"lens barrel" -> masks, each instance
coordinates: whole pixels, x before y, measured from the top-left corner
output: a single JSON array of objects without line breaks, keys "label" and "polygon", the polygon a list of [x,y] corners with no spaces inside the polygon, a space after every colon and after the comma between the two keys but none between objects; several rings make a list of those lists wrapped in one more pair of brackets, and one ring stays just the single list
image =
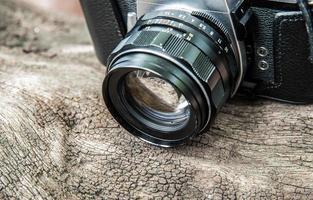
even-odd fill
[{"label": "lens barrel", "polygon": [[118,46],[109,58],[108,74],[104,82],[103,89],[104,98],[108,108],[117,121],[131,133],[146,141],[155,145],[167,147],[179,145],[202,132],[208,129],[217,112],[234,91],[239,72],[226,28],[213,17],[205,13],[199,12],[190,12],[170,10],[149,13],[140,19],[135,27]]}]

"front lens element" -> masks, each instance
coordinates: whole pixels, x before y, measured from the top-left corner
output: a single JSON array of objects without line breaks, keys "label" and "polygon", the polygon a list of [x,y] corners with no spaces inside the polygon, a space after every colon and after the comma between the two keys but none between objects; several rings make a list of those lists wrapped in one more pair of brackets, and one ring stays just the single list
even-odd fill
[{"label": "front lens element", "polygon": [[183,120],[188,118],[190,111],[189,104],[186,99],[177,88],[174,87],[174,86],[155,74],[147,71],[138,70],[128,74],[126,78],[126,86],[128,93],[135,100],[136,104],[144,110],[149,110],[152,112],[158,113],[170,116],[171,115],[181,115],[181,119]]}]

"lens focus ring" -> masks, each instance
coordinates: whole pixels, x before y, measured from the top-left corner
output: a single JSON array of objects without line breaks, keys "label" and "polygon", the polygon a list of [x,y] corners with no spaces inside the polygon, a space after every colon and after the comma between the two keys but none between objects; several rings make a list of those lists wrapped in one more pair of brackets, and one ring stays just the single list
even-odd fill
[{"label": "lens focus ring", "polygon": [[216,68],[208,57],[192,44],[188,42],[182,38],[175,36],[169,33],[153,31],[142,31],[138,37],[132,42],[133,45],[142,46],[151,46],[158,47],[170,55],[174,57],[179,58],[188,62],[197,76],[203,81],[207,82],[210,76]]}]

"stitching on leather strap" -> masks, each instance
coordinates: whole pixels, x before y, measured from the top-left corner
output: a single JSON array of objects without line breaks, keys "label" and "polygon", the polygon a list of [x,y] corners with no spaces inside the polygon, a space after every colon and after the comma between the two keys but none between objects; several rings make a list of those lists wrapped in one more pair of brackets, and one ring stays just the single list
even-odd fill
[{"label": "stitching on leather strap", "polygon": [[[273,85],[269,85],[265,88],[268,89],[276,89],[280,88],[283,84],[283,79],[281,62],[282,60],[282,51],[280,51],[278,52],[277,63],[275,57],[274,59],[274,73],[275,73],[277,69],[278,73],[278,82],[274,84]],[[286,22],[291,22],[304,21],[302,17],[300,16],[287,16],[289,17],[283,16],[286,17],[286,18],[280,21],[279,25],[275,25],[278,26],[278,38],[279,43],[277,45],[281,46],[282,42],[283,42],[282,31],[282,25]],[[276,80],[274,81],[276,82]]]}]

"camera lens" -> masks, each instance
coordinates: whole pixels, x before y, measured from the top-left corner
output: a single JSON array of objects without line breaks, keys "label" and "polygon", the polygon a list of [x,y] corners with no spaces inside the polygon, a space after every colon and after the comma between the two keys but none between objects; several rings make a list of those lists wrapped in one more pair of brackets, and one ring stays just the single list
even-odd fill
[{"label": "camera lens", "polygon": [[135,27],[118,46],[111,55],[109,59],[108,73],[103,86],[104,98],[108,108],[117,121],[131,133],[148,142],[157,145],[166,147],[179,145],[209,128],[217,112],[226,101],[233,93],[238,82],[239,72],[226,28],[213,17],[205,13],[199,12],[190,12],[170,10],[149,13],[140,19]]}]

